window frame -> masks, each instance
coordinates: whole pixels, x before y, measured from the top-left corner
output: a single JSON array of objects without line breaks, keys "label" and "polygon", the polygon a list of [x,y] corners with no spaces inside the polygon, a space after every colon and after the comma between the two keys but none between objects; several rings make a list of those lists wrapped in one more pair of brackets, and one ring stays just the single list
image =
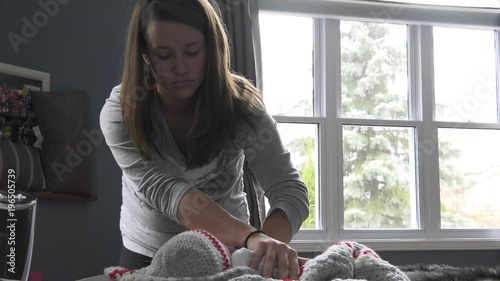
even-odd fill
[{"label": "window frame", "polygon": [[[440,229],[439,156],[437,152],[422,158],[424,162],[417,164],[417,206],[419,229],[390,229],[386,230],[354,229],[345,230],[341,228],[343,221],[343,153],[342,125],[374,125],[408,127],[414,128],[418,143],[422,143],[426,140],[437,140],[437,128],[447,128],[500,129],[500,114],[496,124],[484,123],[462,123],[434,121],[434,88],[432,26],[495,30],[497,82],[497,96],[500,96],[500,27],[493,24],[500,22],[500,11],[493,12],[488,9],[456,7],[445,8],[428,5],[380,3],[361,1],[301,0],[258,0],[259,12],[266,12],[312,17],[314,29],[314,117],[274,116],[277,122],[317,124],[319,129],[318,144],[318,187],[316,192],[318,199],[317,206],[319,214],[317,218],[320,222],[322,229],[299,231],[290,245],[299,251],[320,252],[333,243],[343,240],[357,240],[377,250],[401,250],[494,249],[500,248],[500,229]],[[407,120],[387,120],[340,118],[341,106],[341,84],[340,67],[341,63],[340,24],[341,20],[369,21],[373,22],[403,24],[407,25],[408,51],[409,109],[411,117]],[[336,143],[334,147],[328,149],[327,143]],[[497,100],[497,108],[500,113],[500,99]],[[420,153],[416,144],[415,153]],[[327,199],[334,198],[334,202]]]}]

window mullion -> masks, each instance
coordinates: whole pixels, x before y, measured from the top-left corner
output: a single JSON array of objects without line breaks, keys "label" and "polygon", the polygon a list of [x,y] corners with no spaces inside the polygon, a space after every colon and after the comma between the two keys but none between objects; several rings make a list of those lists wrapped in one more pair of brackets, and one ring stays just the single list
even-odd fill
[{"label": "window mullion", "polygon": [[[409,96],[408,100],[409,116],[410,120],[418,121],[415,127],[415,135],[412,141],[416,152],[418,153],[418,148],[417,144],[419,143],[417,139],[418,133],[421,129],[422,111],[422,93],[420,85],[421,77],[421,53],[420,46],[421,42],[420,33],[420,26],[408,25],[408,30],[407,34],[408,40],[407,48],[408,68],[408,74]],[[416,188],[410,192],[414,195],[410,197],[416,200],[416,206],[412,204],[412,226],[418,225],[418,227],[425,229],[428,223],[425,216],[423,216],[423,211],[425,207],[423,203],[423,191],[422,186],[423,180],[422,169],[419,168],[419,160],[416,153],[414,157]]]},{"label": "window mullion", "polygon": [[323,58],[323,75],[321,78],[323,82],[323,91],[325,94],[326,116],[326,127],[328,128],[325,132],[326,145],[328,149],[327,157],[326,161],[328,170],[325,174],[327,178],[326,195],[326,199],[331,204],[327,204],[325,220],[327,218],[327,230],[331,237],[335,239],[339,234],[343,227],[344,210],[344,203],[342,187],[343,185],[342,171],[343,167],[342,161],[342,126],[339,120],[341,88],[341,64],[340,33],[340,20],[325,19],[323,27],[323,36],[324,40],[321,45]]},{"label": "window mullion", "polygon": [[434,89],[434,63],[433,40],[433,31],[431,26],[420,26],[420,62],[421,66],[420,73],[421,79],[419,82],[422,98],[422,125],[421,130],[417,132],[418,138],[419,167],[421,178],[420,186],[421,197],[423,201],[422,213],[425,230],[427,238],[437,236],[440,229],[441,215],[440,205],[439,174],[438,128],[434,119],[435,106]]},{"label": "window mullion", "polygon": [[[326,141],[327,123],[323,118],[323,122],[319,122],[318,135],[318,177],[319,187],[316,192],[317,212],[317,220],[320,224],[320,228],[326,231],[326,235],[328,235],[328,227],[330,219],[328,214],[330,214],[327,199],[329,195],[326,189],[328,185],[326,178],[328,167],[327,162],[327,158],[322,155],[329,155],[326,152],[328,148]],[[315,116],[324,118],[326,115],[326,107],[325,92],[322,86],[324,79],[324,63],[323,65],[324,49],[323,45],[324,39],[324,19],[314,19],[313,59],[314,63],[313,67],[314,79],[314,112]]]},{"label": "window mullion", "polygon": [[496,82],[497,112],[497,122],[499,122],[500,124],[500,29],[495,31],[495,41],[496,61]]}]

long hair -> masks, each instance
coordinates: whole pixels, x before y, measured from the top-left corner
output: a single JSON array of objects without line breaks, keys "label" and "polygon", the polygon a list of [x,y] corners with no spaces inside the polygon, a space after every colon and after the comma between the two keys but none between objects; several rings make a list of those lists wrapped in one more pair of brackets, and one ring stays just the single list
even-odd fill
[{"label": "long hair", "polygon": [[205,38],[206,57],[205,78],[197,91],[193,125],[187,137],[187,152],[186,159],[188,169],[201,166],[207,163],[219,154],[227,137],[234,138],[239,125],[250,117],[260,115],[266,110],[259,91],[249,81],[231,70],[229,43],[226,29],[221,19],[220,12],[217,5],[207,0],[139,0],[134,9],[129,28],[122,81],[121,102],[123,121],[136,151],[140,153],[145,162],[150,160],[154,144],[152,140],[152,125],[151,114],[153,110],[154,81],[152,72],[144,62],[142,58],[143,51],[147,49],[147,43],[146,33],[148,25],[152,22],[175,22],[185,24],[202,32]]}]

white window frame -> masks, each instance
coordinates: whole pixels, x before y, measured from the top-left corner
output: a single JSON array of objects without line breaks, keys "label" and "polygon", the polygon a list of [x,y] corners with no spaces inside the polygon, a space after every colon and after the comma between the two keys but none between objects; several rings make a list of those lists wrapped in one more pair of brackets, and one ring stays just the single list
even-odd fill
[{"label": "white window frame", "polygon": [[[429,5],[382,3],[363,1],[307,0],[258,0],[259,11],[314,17],[315,75],[314,117],[273,116],[278,122],[315,124],[319,125],[318,148],[318,177],[319,187],[316,192],[319,199],[317,206],[322,230],[300,230],[290,245],[301,252],[320,252],[333,243],[344,240],[353,240],[363,243],[377,250],[403,250],[500,249],[500,229],[440,229],[440,203],[438,154],[434,153],[424,159],[416,171],[418,195],[419,229],[361,230],[343,230],[343,184],[342,125],[374,125],[408,127],[414,127],[419,141],[436,140],[437,128],[467,128],[500,129],[500,119],[497,124],[479,123],[433,122],[434,88],[432,27],[437,26],[496,30],[497,58],[497,96],[500,91],[500,14],[500,10],[473,8],[442,7]],[[340,43],[340,20],[355,20],[375,22],[408,24],[408,54],[410,90],[410,115],[414,120],[375,120],[339,118],[341,110]],[[327,144],[338,144],[327,149]],[[327,200],[334,198],[334,202]]]}]

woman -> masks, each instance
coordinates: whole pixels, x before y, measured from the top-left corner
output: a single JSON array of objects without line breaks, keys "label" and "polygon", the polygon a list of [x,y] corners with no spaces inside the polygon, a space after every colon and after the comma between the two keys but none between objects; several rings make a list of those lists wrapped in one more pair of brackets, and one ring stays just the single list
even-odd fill
[{"label": "woman", "polygon": [[[155,252],[170,238],[187,229],[203,229],[212,233],[225,244],[235,247],[246,247],[255,252],[250,265],[255,268],[264,257],[264,276],[269,277],[276,265],[280,278],[298,278],[299,264],[296,251],[287,245],[308,215],[308,202],[307,189],[290,161],[290,155],[282,145],[274,120],[266,111],[257,89],[244,78],[231,72],[228,39],[217,9],[207,0],[139,0],[134,10],[129,29],[122,83],[113,89],[101,112],[100,120],[102,131],[114,157],[123,172],[122,183],[123,202],[120,221],[123,243],[119,265],[131,269],[147,266]],[[263,188],[271,206],[261,232],[250,227],[246,197],[243,191],[242,166],[246,158]]]}]

